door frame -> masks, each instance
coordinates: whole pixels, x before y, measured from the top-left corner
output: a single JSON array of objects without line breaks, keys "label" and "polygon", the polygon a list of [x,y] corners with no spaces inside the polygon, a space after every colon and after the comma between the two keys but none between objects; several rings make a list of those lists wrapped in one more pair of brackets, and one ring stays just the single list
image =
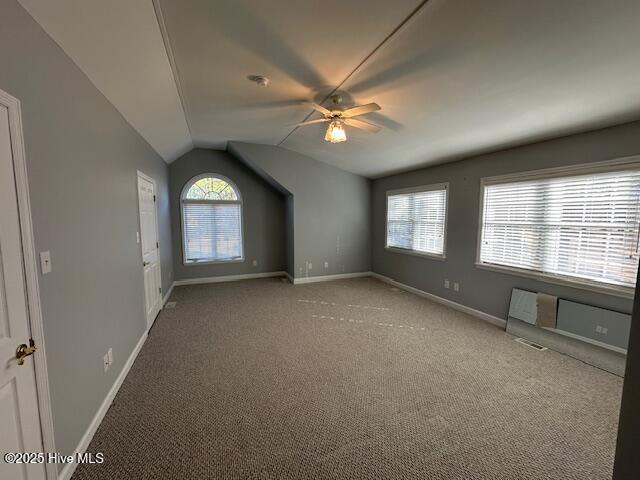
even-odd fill
[{"label": "door frame", "polygon": [[[0,89],[0,104],[8,109],[10,134],[19,218],[23,261],[26,285],[25,284],[30,333],[38,348],[38,353],[32,357],[35,371],[37,398],[40,417],[40,425],[44,452],[56,452],[51,404],[42,312],[39,289],[38,276],[38,265],[35,248],[27,171],[21,112],[21,104],[18,99]],[[45,468],[47,480],[53,480],[58,478],[58,469],[56,463],[46,463]]]},{"label": "door frame", "polygon": [[[160,288],[162,288],[161,253],[160,244],[158,216],[158,204],[157,200],[158,196],[157,189],[157,184],[154,178],[137,169],[136,174],[136,192],[138,211],[139,242],[141,259],[142,260],[143,253],[142,248],[143,248],[142,241],[142,220],[140,214],[140,204],[138,178],[141,178],[153,184],[155,198],[154,203],[156,236],[158,244],[157,251],[158,249],[158,268],[160,279]],[[160,304],[159,313],[164,308],[163,299],[164,292],[161,289],[160,296]],[[151,328],[155,322],[157,315],[151,323],[146,325],[147,331]],[[145,307],[145,322],[146,320],[146,305]],[[143,276],[143,287],[144,285],[144,274]]]}]

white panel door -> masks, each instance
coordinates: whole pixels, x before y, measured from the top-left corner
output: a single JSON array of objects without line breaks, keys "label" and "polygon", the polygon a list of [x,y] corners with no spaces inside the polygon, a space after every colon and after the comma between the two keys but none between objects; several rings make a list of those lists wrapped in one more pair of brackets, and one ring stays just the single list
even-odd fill
[{"label": "white panel door", "polygon": [[[29,345],[30,334],[25,283],[17,201],[14,179],[13,161],[10,137],[8,109],[0,105],[0,451],[3,455],[7,452],[43,452],[36,387],[34,366],[32,358],[26,357],[23,364],[19,366],[16,356],[16,348],[22,344]],[[8,464],[0,457],[0,479],[45,479],[45,470],[43,464]]]},{"label": "white panel door", "polygon": [[150,327],[161,309],[162,302],[160,265],[156,207],[155,202],[155,186],[152,180],[138,174],[138,189],[141,236],[141,245],[144,275],[145,297],[145,304],[147,320],[147,325]]}]

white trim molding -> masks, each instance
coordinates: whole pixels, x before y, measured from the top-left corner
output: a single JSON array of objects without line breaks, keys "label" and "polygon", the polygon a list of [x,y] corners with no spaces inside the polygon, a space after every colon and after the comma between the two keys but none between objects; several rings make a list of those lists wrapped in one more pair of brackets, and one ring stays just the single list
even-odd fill
[{"label": "white trim molding", "polygon": [[[140,179],[147,181],[153,185],[154,197],[155,222],[157,253],[157,260],[158,270],[157,274],[160,284],[160,292],[162,296],[162,272],[159,227],[158,203],[156,199],[159,194],[157,191],[157,184],[154,178],[137,169],[136,182],[136,193],[137,197],[139,240],[140,238],[140,259],[144,276],[144,248],[142,238],[142,213],[140,201]],[[155,319],[164,306],[164,302],[162,298],[160,300],[161,303],[153,320],[146,328],[150,328],[155,321]],[[143,304],[146,311],[146,298],[143,298]],[[143,283],[146,293],[146,282],[143,277]]]},{"label": "white trim molding", "polygon": [[164,296],[162,302],[162,307],[163,309],[169,299],[172,292],[176,284],[174,283],[176,282],[172,282],[172,283],[168,290]]},{"label": "white trim molding", "polygon": [[483,230],[485,213],[484,209],[486,187],[496,185],[508,183],[516,183],[557,178],[640,169],[640,155],[636,155],[603,161],[542,169],[481,178],[480,183],[477,233],[476,238],[476,252],[475,267],[500,273],[534,279],[540,282],[566,286],[577,289],[625,298],[633,298],[635,289],[631,287],[582,278],[577,276],[557,274],[525,268],[514,267],[506,265],[483,262],[481,258]]},{"label": "white trim molding", "polygon": [[297,277],[293,279],[293,285],[312,283],[331,281],[345,279],[365,277],[369,277],[373,275],[373,273],[369,271],[365,272],[360,272],[340,274],[320,276],[306,277]]},{"label": "white trim molding", "polygon": [[[11,145],[13,156],[13,163],[20,224],[20,231],[22,238],[22,250],[25,273],[26,289],[28,308],[30,333],[38,348],[38,353],[33,357],[34,361],[36,384],[41,432],[44,452],[56,452],[47,363],[42,311],[38,279],[38,264],[35,247],[30,200],[20,101],[2,90],[0,90],[0,104],[6,107],[8,111]],[[46,475],[49,480],[57,478],[57,465],[50,463],[45,466]]]},{"label": "white trim molding", "polygon": [[371,276],[379,280],[420,296],[436,302],[480,319],[501,328],[505,328],[507,322],[503,319],[458,303],[402,283],[380,274],[376,273],[372,273]]},{"label": "white trim molding", "polygon": [[496,272],[508,275],[513,275],[526,278],[530,278],[538,281],[544,283],[565,286],[581,290],[595,292],[623,298],[633,299],[635,292],[633,288],[580,279],[576,277],[562,276],[531,270],[494,264],[482,263],[474,263],[477,268]]},{"label": "white trim molding", "polygon": [[369,271],[310,277],[292,277],[287,271],[276,271],[274,272],[268,272],[251,274],[229,275],[212,277],[194,278],[182,279],[174,281],[171,288],[175,286],[191,285],[229,282],[253,279],[275,277],[286,277],[293,285],[331,281],[345,279],[365,277],[369,277],[374,274]]},{"label": "white trim molding", "polygon": [[[179,200],[180,204],[181,225],[182,247],[182,262],[184,266],[194,266],[212,264],[237,263],[241,263],[245,262],[244,242],[244,207],[242,194],[236,183],[227,177],[221,174],[211,172],[207,172],[195,176],[186,182],[182,188]],[[192,204],[219,205],[238,205],[240,209],[239,233],[240,237],[240,257],[228,258],[212,258],[188,260],[186,257],[187,253],[187,232],[185,218],[185,205],[194,205]],[[236,195],[236,200],[226,200],[204,199],[199,200],[186,198],[189,191],[198,181],[207,178],[214,178],[224,181]]]},{"label": "white trim molding", "polygon": [[[446,260],[447,246],[447,239],[450,191],[449,190],[449,182],[442,183],[390,190],[386,191],[385,198],[385,240],[384,247],[387,252],[398,253],[417,256],[429,259],[442,261]],[[390,246],[388,237],[389,233],[388,225],[389,221],[389,197],[392,196],[404,194],[429,192],[432,191],[445,191],[445,205],[443,235],[443,249],[442,253],[422,251],[402,248],[395,246]]]},{"label": "white trim molding", "polygon": [[282,271],[278,271],[274,272],[268,272],[248,274],[231,275],[211,277],[195,278],[183,279],[174,281],[174,286],[191,285],[228,282],[252,279],[275,277],[282,277],[286,276],[286,272]]},{"label": "white trim molding", "polygon": [[441,261],[446,261],[446,256],[444,255],[428,253],[429,252],[422,252],[415,250],[408,249],[404,249],[399,247],[393,247],[385,246],[384,248],[387,252],[397,253],[419,257],[421,257],[432,260]]},{"label": "white trim molding", "polygon": [[[77,458],[78,454],[85,453],[91,441],[113,401],[143,346],[148,336],[148,332],[146,329],[141,337],[102,403],[80,441],[74,452],[74,458]],[[65,465],[58,476],[58,480],[69,480],[72,476],[77,466],[77,462],[73,462]]]},{"label": "white trim molding", "polygon": [[193,140],[193,130],[190,119],[191,117],[189,113],[185,99],[184,91],[176,63],[174,54],[169,37],[168,28],[167,30],[164,14],[160,5],[160,0],[152,0],[153,6],[163,41],[177,91],[189,133],[191,142],[191,148],[183,153],[186,153],[195,147]]}]

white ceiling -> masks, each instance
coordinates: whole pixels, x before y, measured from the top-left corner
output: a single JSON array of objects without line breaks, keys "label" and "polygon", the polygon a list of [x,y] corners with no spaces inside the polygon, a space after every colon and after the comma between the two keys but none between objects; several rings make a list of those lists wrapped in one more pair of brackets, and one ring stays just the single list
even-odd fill
[{"label": "white ceiling", "polygon": [[189,131],[151,0],[140,1],[122,0],[19,0],[20,3],[69,56],[125,118],[166,161],[173,160],[193,147]]},{"label": "white ceiling", "polygon": [[343,86],[359,103],[377,101],[390,124],[376,136],[353,131],[345,144],[332,145],[322,141],[322,127],[304,127],[288,138],[283,146],[365,175],[374,176],[464,157],[483,152],[624,122],[640,118],[640,56],[637,49],[640,44],[640,2],[636,0],[610,0],[606,1],[562,0],[515,1],[511,0],[437,0],[429,2],[416,18]]},{"label": "white ceiling", "polygon": [[[291,130],[291,126],[301,121],[311,111],[303,102],[311,101],[318,94],[326,94],[347,76],[359,61],[414,9],[420,0],[334,0],[312,1],[279,0],[259,1],[237,0],[159,0],[172,48],[195,143],[201,146],[223,147],[229,139],[277,145]],[[266,89],[247,80],[248,75],[264,74],[272,81]]]},{"label": "white ceiling", "polygon": [[[170,46],[175,76],[180,82],[176,88],[151,1],[47,0],[19,0],[143,136],[169,161],[191,146],[185,113],[195,145],[221,148],[230,140],[277,144],[353,172],[372,177],[455,159],[491,150],[623,122],[640,118],[640,55],[636,52],[640,41],[640,3],[636,0],[609,0],[605,2],[578,0],[540,0],[533,2],[506,0],[432,0],[370,58],[366,58],[419,4],[421,0],[329,0],[309,2],[290,0],[158,0],[163,32]],[[323,142],[324,126],[293,129],[289,126],[305,119],[312,111],[300,102],[323,99],[338,85],[348,101],[358,104],[376,101],[383,111],[366,116],[386,128],[375,136],[348,128],[348,142],[334,145]],[[272,82],[263,89],[245,79],[253,74],[265,74]]]}]

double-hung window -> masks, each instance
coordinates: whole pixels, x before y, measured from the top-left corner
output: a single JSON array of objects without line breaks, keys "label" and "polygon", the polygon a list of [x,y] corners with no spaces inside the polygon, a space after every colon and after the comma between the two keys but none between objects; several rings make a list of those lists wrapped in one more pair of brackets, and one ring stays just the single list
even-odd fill
[{"label": "double-hung window", "polygon": [[185,185],[181,197],[181,207],[183,242],[183,256],[185,264],[196,264],[235,261],[243,261],[242,202],[239,190],[230,180],[219,175],[205,174],[194,178]]},{"label": "double-hung window", "polygon": [[387,192],[386,245],[387,249],[400,252],[431,256],[438,258],[445,258],[448,184],[444,183],[436,185],[425,186]]},{"label": "double-hung window", "polygon": [[478,259],[478,264],[482,266],[506,268],[512,271],[574,283],[588,284],[627,292],[636,284],[640,226],[640,163],[607,162],[596,165],[547,170],[528,174],[483,179],[481,197],[482,207]]}]

